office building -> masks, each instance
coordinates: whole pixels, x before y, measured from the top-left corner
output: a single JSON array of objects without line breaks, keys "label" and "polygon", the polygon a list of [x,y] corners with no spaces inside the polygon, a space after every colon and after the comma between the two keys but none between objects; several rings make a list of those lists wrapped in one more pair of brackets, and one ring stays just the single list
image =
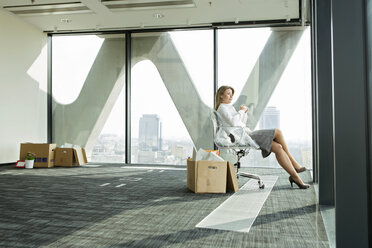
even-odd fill
[{"label": "office building", "polygon": [[270,106],[264,110],[264,111],[260,119],[259,124],[260,129],[273,129],[277,128],[280,129],[280,109],[279,111],[276,107]]},{"label": "office building", "polygon": [[149,150],[152,151],[157,151],[161,150],[161,139],[162,141],[161,134],[161,123],[159,117],[156,115],[144,115],[140,118],[139,123],[139,144],[140,150],[145,151]]}]

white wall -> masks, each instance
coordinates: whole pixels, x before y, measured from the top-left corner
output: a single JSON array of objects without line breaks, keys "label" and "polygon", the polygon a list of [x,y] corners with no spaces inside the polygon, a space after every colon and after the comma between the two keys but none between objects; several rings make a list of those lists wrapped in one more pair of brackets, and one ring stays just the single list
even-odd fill
[{"label": "white wall", "polygon": [[0,10],[0,164],[14,162],[19,158],[19,144],[22,142],[47,142],[47,97],[46,93],[47,71],[47,36],[40,30],[26,23],[15,17]]}]

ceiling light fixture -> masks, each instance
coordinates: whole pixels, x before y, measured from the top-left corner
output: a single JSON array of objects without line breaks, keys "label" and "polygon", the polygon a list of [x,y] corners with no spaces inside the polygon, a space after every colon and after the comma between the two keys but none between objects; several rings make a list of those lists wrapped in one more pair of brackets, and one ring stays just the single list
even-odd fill
[{"label": "ceiling light fixture", "polygon": [[64,3],[55,3],[37,4],[29,5],[7,6],[3,6],[3,8],[11,12],[16,15],[21,16],[25,16],[46,15],[50,15],[80,13],[90,13],[94,12],[82,3],[78,2],[66,2]]}]

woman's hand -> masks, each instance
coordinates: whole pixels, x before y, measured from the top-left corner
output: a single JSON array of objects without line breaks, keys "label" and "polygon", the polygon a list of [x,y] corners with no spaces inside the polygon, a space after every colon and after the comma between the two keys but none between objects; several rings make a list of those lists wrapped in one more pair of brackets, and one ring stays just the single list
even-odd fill
[{"label": "woman's hand", "polygon": [[247,106],[243,105],[241,105],[240,110],[244,110],[245,112],[246,113],[247,113],[249,109],[248,108]]}]

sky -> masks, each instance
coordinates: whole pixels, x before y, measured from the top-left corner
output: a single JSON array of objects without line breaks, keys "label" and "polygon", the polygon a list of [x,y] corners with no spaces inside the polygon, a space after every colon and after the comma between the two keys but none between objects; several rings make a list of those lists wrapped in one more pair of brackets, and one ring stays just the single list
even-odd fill
[{"label": "sky", "polygon": [[[303,35],[267,106],[275,106],[281,112],[281,128],[287,139],[296,141],[311,140],[311,96],[310,33],[307,29]],[[173,139],[189,139],[186,129],[168,93],[156,68],[151,61],[145,60],[136,64],[132,69],[132,137],[138,137],[138,128],[139,118],[144,114],[157,114],[162,121],[164,138]],[[103,38],[92,35],[82,36],[64,36],[53,38],[53,94],[56,101],[62,104],[70,104],[77,98],[93,62],[103,42]],[[236,100],[271,32],[270,28],[252,28],[245,29],[219,30],[219,62],[219,85],[228,85],[235,87],[235,100]],[[171,37],[203,101],[212,108],[213,100],[213,46],[213,30],[200,30],[198,31],[178,31],[170,32]],[[101,133],[111,133],[124,134],[124,91],[123,89]]]}]

